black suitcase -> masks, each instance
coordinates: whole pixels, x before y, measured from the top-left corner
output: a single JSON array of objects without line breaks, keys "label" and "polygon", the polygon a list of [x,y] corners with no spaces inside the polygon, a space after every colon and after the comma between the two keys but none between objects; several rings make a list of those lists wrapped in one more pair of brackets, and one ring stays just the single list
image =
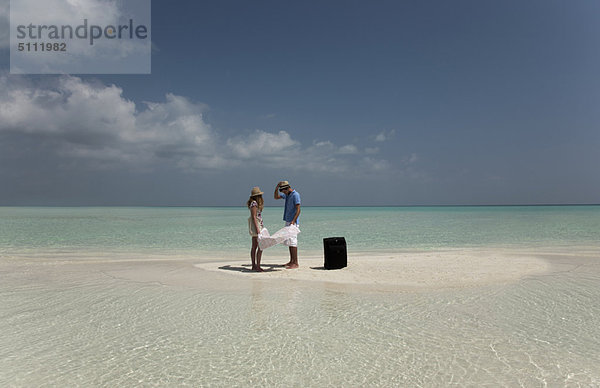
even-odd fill
[{"label": "black suitcase", "polygon": [[343,268],[347,266],[347,253],[346,242],[344,237],[331,237],[323,239],[324,249],[324,265],[325,269],[339,269]]}]

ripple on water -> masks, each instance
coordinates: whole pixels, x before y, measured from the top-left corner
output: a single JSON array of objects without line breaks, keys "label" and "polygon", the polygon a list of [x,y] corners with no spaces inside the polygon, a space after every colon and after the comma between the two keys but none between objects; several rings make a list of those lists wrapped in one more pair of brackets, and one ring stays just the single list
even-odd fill
[{"label": "ripple on water", "polygon": [[517,283],[460,290],[411,293],[349,293],[322,283],[287,282],[283,284],[258,281],[245,282],[237,291],[190,289],[115,280],[58,282],[14,289],[5,284],[1,289],[0,324],[0,384],[5,385],[28,386],[46,385],[55,386],[89,385],[101,386],[162,385],[368,386],[521,385],[597,385],[600,381],[600,290],[597,286],[598,276],[591,274],[564,273],[525,279]]}]

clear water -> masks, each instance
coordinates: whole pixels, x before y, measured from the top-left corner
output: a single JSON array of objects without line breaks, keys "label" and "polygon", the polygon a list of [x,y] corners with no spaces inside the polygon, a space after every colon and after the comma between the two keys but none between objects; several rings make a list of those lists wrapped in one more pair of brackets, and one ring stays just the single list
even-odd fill
[{"label": "clear water", "polygon": [[[322,249],[322,237],[345,236],[350,249],[361,251],[385,250],[430,249],[450,247],[505,245],[546,245],[595,244],[600,240],[600,206],[550,206],[526,207],[355,207],[303,207],[300,222],[301,232],[300,239],[301,249],[316,251]],[[247,229],[248,210],[244,208],[0,208],[0,252],[19,252],[25,249],[51,249],[141,251],[170,252],[174,251],[201,252],[246,252],[250,241]],[[263,214],[265,225],[272,233],[282,227],[282,208],[265,208]]]},{"label": "clear water", "polygon": [[[320,250],[322,236],[343,235],[355,250],[434,249],[486,246],[510,246],[514,248],[556,247],[559,252],[572,251],[564,271],[526,278],[516,283],[453,290],[413,292],[361,292],[348,285],[292,281],[282,282],[197,271],[197,284],[167,284],[129,280],[109,275],[109,269],[122,265],[110,260],[123,252],[151,252],[168,256],[172,250],[203,260],[206,252],[225,250],[234,255],[247,253],[246,208],[0,208],[0,386],[32,387],[77,386],[272,386],[276,387],[403,386],[505,386],[600,387],[600,207],[512,207],[502,208],[303,208],[301,243],[307,249]],[[56,252],[104,252],[101,263],[74,259],[59,261]],[[266,226],[281,226],[281,208],[265,209]],[[166,264],[165,272],[190,272],[189,267]],[[141,271],[148,263],[135,262]]]}]

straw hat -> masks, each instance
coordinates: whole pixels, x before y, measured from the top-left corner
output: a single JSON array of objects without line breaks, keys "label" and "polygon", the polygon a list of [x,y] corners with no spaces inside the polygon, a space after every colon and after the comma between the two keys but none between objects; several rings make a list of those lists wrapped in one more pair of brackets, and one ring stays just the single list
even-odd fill
[{"label": "straw hat", "polygon": [[251,191],[251,196],[255,196],[262,195],[263,193],[260,189],[259,187],[253,187]]},{"label": "straw hat", "polygon": [[280,185],[279,184],[279,189],[284,189],[290,187],[290,185],[288,181],[282,181]]}]

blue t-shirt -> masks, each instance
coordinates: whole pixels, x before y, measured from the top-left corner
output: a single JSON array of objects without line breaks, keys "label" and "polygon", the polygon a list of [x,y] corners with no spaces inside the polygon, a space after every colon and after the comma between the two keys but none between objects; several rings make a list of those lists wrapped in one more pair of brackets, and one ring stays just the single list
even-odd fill
[{"label": "blue t-shirt", "polygon": [[[280,193],[280,196],[285,199],[285,206],[283,220],[287,222],[291,222],[293,220],[296,213],[296,205],[301,203],[300,194],[295,190],[288,196],[283,193]],[[299,223],[299,217],[295,222]]]}]

